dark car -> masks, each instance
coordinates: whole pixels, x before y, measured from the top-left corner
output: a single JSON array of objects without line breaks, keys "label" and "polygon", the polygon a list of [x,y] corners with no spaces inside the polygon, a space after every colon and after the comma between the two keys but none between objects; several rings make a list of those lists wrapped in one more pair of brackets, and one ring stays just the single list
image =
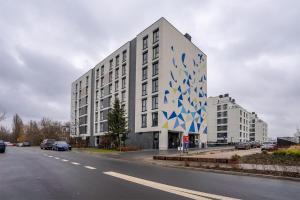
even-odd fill
[{"label": "dark car", "polygon": [[235,149],[245,149],[246,150],[251,148],[250,143],[243,142],[239,142],[241,143],[237,143],[235,146]]},{"label": "dark car", "polygon": [[54,139],[44,139],[40,145],[41,150],[42,149],[51,150],[53,145],[55,141]]},{"label": "dark car", "polygon": [[6,146],[3,140],[0,140],[0,153],[5,153],[6,147]]},{"label": "dark car", "polygon": [[23,147],[30,147],[31,145],[31,143],[26,141],[24,142],[23,143]]},{"label": "dark car", "polygon": [[59,151],[66,151],[71,150],[71,145],[70,145],[65,141],[56,141],[52,146],[52,150]]},{"label": "dark car", "polygon": [[260,148],[261,146],[261,144],[259,142],[253,141],[251,142],[250,143],[251,148]]}]

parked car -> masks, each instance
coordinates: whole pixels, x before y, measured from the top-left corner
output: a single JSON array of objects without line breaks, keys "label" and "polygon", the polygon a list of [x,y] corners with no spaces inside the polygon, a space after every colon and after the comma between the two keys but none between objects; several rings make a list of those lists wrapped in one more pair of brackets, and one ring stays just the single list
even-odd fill
[{"label": "parked car", "polygon": [[16,146],[19,147],[23,147],[23,143],[17,143]]},{"label": "parked car", "polygon": [[42,149],[51,150],[53,145],[55,141],[54,139],[44,139],[40,145],[41,150]]},{"label": "parked car", "polygon": [[251,148],[260,148],[261,146],[261,144],[259,142],[253,141],[251,142],[250,143]]},{"label": "parked car", "polygon": [[276,150],[277,150],[277,144],[273,142],[264,142],[262,145],[261,151],[262,149],[262,151],[265,150],[269,151]]},{"label": "parked car", "polygon": [[13,146],[15,145],[10,142],[4,142],[6,146]]},{"label": "parked car", "polygon": [[31,145],[31,143],[27,141],[26,141],[24,142],[23,143],[23,147],[30,147]]},{"label": "parked car", "polygon": [[5,153],[6,147],[6,145],[3,140],[0,140],[0,153]]},{"label": "parked car", "polygon": [[235,146],[235,149],[245,149],[246,150],[251,148],[250,143],[243,142],[239,142],[241,143],[237,143]]},{"label": "parked car", "polygon": [[52,150],[59,151],[66,151],[71,150],[71,145],[70,145],[65,141],[58,141],[54,142],[54,143],[52,147]]}]

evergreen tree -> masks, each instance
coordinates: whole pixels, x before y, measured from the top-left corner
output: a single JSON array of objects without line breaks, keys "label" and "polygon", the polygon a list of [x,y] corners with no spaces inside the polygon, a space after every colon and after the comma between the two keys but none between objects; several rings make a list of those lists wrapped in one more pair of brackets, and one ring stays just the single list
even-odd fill
[{"label": "evergreen tree", "polygon": [[127,125],[127,120],[125,116],[125,112],[123,108],[122,106],[121,108],[120,102],[118,98],[116,98],[112,109],[108,114],[108,136],[110,137],[111,143],[113,143],[115,146],[120,147],[122,143],[123,143],[125,147],[125,140],[126,142],[128,132]]}]

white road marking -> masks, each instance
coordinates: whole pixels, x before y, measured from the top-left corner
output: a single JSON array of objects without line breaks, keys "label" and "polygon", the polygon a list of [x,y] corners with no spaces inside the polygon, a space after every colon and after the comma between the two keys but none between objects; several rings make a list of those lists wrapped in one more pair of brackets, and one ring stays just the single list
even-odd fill
[{"label": "white road marking", "polygon": [[61,158],[57,157],[53,157],[58,160]]},{"label": "white road marking", "polygon": [[52,158],[54,156],[49,156],[47,157]]},{"label": "white road marking", "polygon": [[80,163],[74,162],[70,162],[75,165],[80,165]]},{"label": "white road marking", "polygon": [[88,169],[93,169],[93,170],[97,168],[89,166],[83,166]]},{"label": "white road marking", "polygon": [[144,179],[138,178],[115,172],[110,171],[108,172],[102,172],[105,174],[128,181],[138,184],[153,188],[167,192],[179,195],[185,197],[198,200],[214,199],[221,200],[236,200],[238,199],[218,195],[207,193],[192,190],[181,188],[160,183],[146,180]]},{"label": "white road marking", "polygon": [[62,159],[63,162],[68,162],[70,160]]}]

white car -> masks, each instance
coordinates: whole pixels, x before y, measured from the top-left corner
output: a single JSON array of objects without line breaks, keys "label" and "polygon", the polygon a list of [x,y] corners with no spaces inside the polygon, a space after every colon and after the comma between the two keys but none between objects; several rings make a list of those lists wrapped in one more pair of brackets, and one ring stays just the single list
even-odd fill
[{"label": "white car", "polygon": [[13,146],[13,144],[9,142],[4,142],[6,146]]},{"label": "white car", "polygon": [[264,142],[262,145],[261,149],[262,151],[265,150],[276,150],[277,148],[277,144],[273,142]]}]

